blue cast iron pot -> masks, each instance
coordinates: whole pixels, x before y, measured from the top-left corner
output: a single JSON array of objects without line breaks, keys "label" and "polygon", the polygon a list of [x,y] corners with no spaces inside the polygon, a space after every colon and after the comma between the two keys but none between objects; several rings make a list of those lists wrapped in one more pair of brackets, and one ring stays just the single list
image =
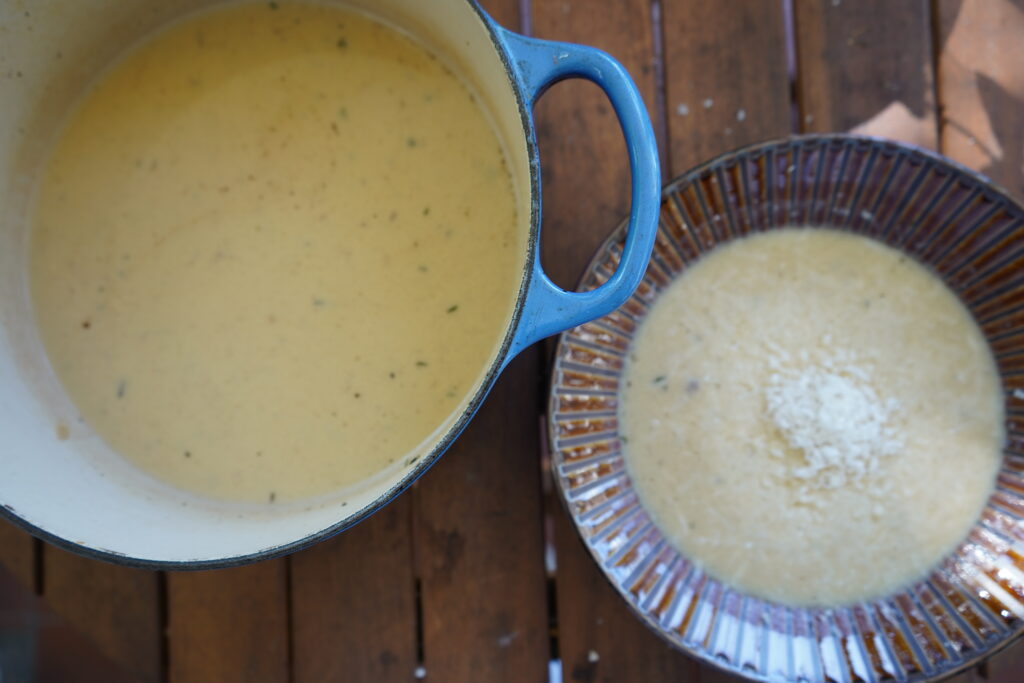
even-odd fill
[{"label": "blue cast iron pot", "polygon": [[[44,160],[45,144],[81,92],[81,86],[140,36],[185,13],[213,4],[207,0],[35,0],[31,13],[24,12],[22,0],[0,0],[0,24],[9,30],[0,45],[0,62],[21,78],[1,79],[0,158],[0,248],[0,431],[5,437],[0,463],[0,510],[11,520],[53,544],[90,556],[140,567],[181,569],[229,566],[292,552],[354,525],[396,497],[431,466],[463,430],[510,359],[535,341],[613,311],[627,299],[642,277],[652,249],[659,215],[660,178],[655,140],[645,106],[625,69],[611,57],[597,49],[524,37],[501,27],[469,0],[350,0],[345,3],[407,30],[457,65],[480,96],[503,141],[518,196],[518,212],[529,235],[516,302],[500,345],[460,413],[440,427],[421,458],[408,458],[402,466],[358,487],[313,500],[272,505],[240,504],[202,499],[151,479],[111,452],[99,438],[54,438],[55,414],[69,402],[47,363],[32,322],[25,255],[31,179]],[[545,275],[540,262],[541,182],[532,106],[548,87],[559,80],[578,77],[588,79],[605,90],[624,132],[632,177],[632,202],[628,235],[617,270],[609,280],[592,291],[577,293],[562,290]]]}]

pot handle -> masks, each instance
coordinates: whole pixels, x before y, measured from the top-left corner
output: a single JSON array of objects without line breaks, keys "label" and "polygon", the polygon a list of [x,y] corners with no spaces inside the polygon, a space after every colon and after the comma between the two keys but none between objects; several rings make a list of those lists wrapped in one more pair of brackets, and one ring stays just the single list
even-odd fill
[{"label": "pot handle", "polygon": [[626,301],[640,282],[647,266],[656,236],[660,206],[661,185],[657,147],[651,123],[642,98],[624,67],[608,54],[596,48],[530,38],[499,27],[495,28],[512,61],[512,71],[520,90],[528,97],[531,107],[551,85],[568,78],[580,77],[595,83],[605,92],[616,112],[627,147],[632,178],[632,192],[628,234],[621,259],[615,272],[604,284],[589,292],[571,292],[561,289],[549,278],[542,268],[539,248],[535,249],[532,277],[519,323],[505,363],[525,348],[538,340],[610,313]]}]

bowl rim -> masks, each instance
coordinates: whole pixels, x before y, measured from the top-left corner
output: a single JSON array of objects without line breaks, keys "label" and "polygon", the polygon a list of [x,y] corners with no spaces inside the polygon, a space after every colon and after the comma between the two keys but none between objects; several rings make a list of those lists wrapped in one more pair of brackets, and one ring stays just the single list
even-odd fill
[{"label": "bowl rim", "polygon": [[[877,136],[847,133],[809,133],[788,135],[736,147],[718,154],[672,178],[663,185],[662,202],[679,189],[695,183],[709,170],[739,156],[755,156],[759,153],[801,146],[858,145],[900,153],[915,154],[974,181],[978,190],[987,198],[1010,206],[1024,216],[1024,202],[1016,200],[1007,189],[984,174],[933,150],[914,144]],[[630,613],[672,648],[720,671],[749,680],[767,683],[778,680],[767,673],[761,674],[730,665],[715,657],[709,650],[690,647],[684,640],[670,637],[651,615],[641,610],[628,592],[613,579],[597,550],[584,536],[581,526],[571,508],[566,489],[556,468],[561,461],[557,445],[553,417],[559,368],[562,361],[559,351],[576,328],[571,328],[557,335],[547,374],[548,386],[543,441],[549,455],[549,471],[563,511],[569,518],[577,539],[582,543],[602,577],[626,604]],[[1024,636],[1024,620],[1020,620],[1008,636],[948,669],[929,676],[912,674],[905,680],[917,683],[936,683],[960,674],[1021,641]],[[601,257],[617,242],[628,224],[621,220],[596,247],[576,282],[577,292],[585,288],[592,272],[602,261]],[[840,609],[887,599],[889,595],[866,601],[821,608],[785,605],[751,595],[725,582],[715,578],[722,586],[745,598],[752,597],[766,604],[776,605],[788,610]],[[673,546],[673,550],[681,557],[687,557]]]}]

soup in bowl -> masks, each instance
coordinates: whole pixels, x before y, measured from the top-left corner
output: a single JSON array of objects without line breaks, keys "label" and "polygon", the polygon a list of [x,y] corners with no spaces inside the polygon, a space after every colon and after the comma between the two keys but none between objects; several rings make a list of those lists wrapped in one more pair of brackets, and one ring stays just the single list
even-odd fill
[{"label": "soup in bowl", "polygon": [[[603,572],[639,618],[672,645],[739,676],[759,681],[921,681],[945,678],[1008,645],[1024,632],[1024,490],[1021,421],[1024,404],[1024,271],[1024,207],[974,172],[930,152],[876,139],[844,135],[808,135],[745,147],[697,167],[666,186],[657,243],[642,284],[620,310],[562,334],[554,363],[548,422],[554,479],[578,531]],[[598,286],[621,251],[623,233],[617,231],[598,251],[583,277],[582,288]]]}]

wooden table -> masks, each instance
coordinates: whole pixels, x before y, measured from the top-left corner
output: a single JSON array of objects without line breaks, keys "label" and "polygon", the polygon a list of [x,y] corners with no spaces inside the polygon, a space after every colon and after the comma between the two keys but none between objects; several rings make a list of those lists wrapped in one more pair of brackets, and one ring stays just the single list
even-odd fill
[{"label": "wooden table", "polygon": [[[672,650],[633,618],[590,561],[555,496],[542,457],[540,424],[552,345],[532,347],[512,363],[463,437],[411,491],[362,525],[307,551],[235,570],[164,574],[123,568],[77,558],[0,523],[0,561],[78,634],[98,659],[75,655],[76,648],[39,645],[55,680],[113,680],[111,670],[132,681],[211,682],[430,681],[485,683],[543,681],[559,666],[564,681],[723,681],[733,679]],[[860,130],[929,146],[986,173],[1019,198],[1024,194],[1024,0],[486,0],[483,4],[502,24],[536,36],[597,45],[619,58],[635,77],[656,126],[666,180],[725,150],[791,133]],[[543,261],[556,283],[572,287],[596,245],[628,211],[629,178],[625,152],[612,110],[594,86],[573,82],[555,87],[536,108],[544,177]],[[1024,681],[1024,648],[1016,647],[956,681]],[[17,609],[6,591],[0,613]]]}]

